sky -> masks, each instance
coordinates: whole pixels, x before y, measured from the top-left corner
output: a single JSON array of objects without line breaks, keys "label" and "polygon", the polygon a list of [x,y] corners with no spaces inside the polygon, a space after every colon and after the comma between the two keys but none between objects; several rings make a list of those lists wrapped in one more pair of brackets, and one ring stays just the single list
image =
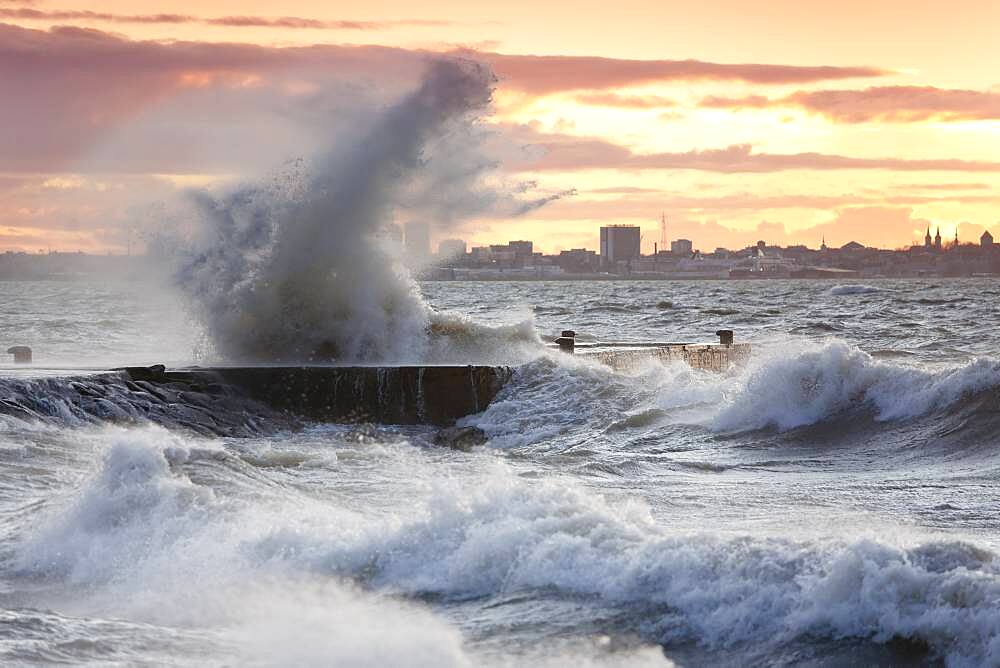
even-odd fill
[{"label": "sky", "polygon": [[0,0],[0,250],[122,252],[135,240],[137,222],[155,218],[157,206],[193,186],[215,188],[271,172],[309,153],[323,133],[349,132],[343,121],[373,94],[401,94],[417,85],[428,56],[444,54],[487,62],[498,78],[490,124],[505,173],[543,193],[573,193],[519,218],[480,219],[438,235],[463,238],[473,245],[531,238],[545,252],[596,246],[601,224],[640,224],[647,253],[660,239],[660,216],[666,215],[668,239],[689,238],[702,250],[743,247],[761,238],[773,244],[841,245],[853,241],[893,249],[920,241],[927,228],[972,242],[987,228],[1000,239],[1000,57],[1000,2],[972,0],[937,3],[840,1],[566,2],[314,2],[105,0],[99,5],[71,0]]}]

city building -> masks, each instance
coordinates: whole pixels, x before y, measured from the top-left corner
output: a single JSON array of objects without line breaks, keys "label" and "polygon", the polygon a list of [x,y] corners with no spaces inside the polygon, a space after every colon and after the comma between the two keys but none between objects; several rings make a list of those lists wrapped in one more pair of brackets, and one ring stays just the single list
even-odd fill
[{"label": "city building", "polygon": [[509,241],[507,245],[510,251],[514,252],[517,257],[522,258],[527,258],[532,256],[533,252],[533,242],[526,240]]},{"label": "city building", "polygon": [[994,239],[989,231],[985,231],[980,238],[980,243],[981,247],[991,249],[994,244]]},{"label": "city building", "polygon": [[670,249],[673,254],[681,256],[690,256],[693,252],[693,244],[691,240],[685,239],[678,239],[670,243]]},{"label": "city building", "polygon": [[460,239],[445,239],[440,242],[438,246],[438,254],[443,259],[447,259],[464,258],[467,253],[467,245],[465,241]]},{"label": "city building", "polygon": [[641,255],[641,232],[639,227],[630,225],[613,225],[600,228],[600,254],[602,268],[607,271],[615,272],[622,264],[625,271],[629,271],[631,263],[639,259]]},{"label": "city building", "polygon": [[595,251],[582,248],[561,251],[556,261],[557,265],[567,273],[572,273],[581,274],[598,272],[600,265],[600,259]]}]

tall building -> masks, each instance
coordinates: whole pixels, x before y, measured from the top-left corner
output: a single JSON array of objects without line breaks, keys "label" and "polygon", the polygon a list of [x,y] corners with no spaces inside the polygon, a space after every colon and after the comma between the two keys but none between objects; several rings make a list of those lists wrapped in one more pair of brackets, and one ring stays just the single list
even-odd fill
[{"label": "tall building", "polygon": [[465,257],[467,251],[467,245],[465,241],[460,239],[445,239],[440,242],[438,248],[438,253],[441,258],[449,259]]},{"label": "tall building", "polygon": [[994,239],[989,231],[985,231],[982,235],[980,239],[980,243],[983,248],[991,248],[994,244]]},{"label": "tall building", "polygon": [[942,247],[942,238],[940,232],[940,227],[938,227],[934,241],[935,248],[940,251]]},{"label": "tall building", "polygon": [[417,259],[426,258],[430,256],[430,226],[424,222],[411,221],[405,225],[405,234],[404,245],[407,255],[412,258]]},{"label": "tall building", "polygon": [[683,239],[677,239],[679,240],[672,241],[670,245],[671,252],[676,255],[689,256],[693,253],[693,244],[691,240]]},{"label": "tall building", "polygon": [[533,242],[529,240],[517,240],[513,241],[509,241],[507,245],[510,251],[513,251],[518,258],[530,257],[533,253]]},{"label": "tall building", "polygon": [[613,270],[619,262],[632,262],[640,258],[641,232],[639,226],[625,225],[613,225],[600,228],[600,253],[602,266],[607,270]]}]

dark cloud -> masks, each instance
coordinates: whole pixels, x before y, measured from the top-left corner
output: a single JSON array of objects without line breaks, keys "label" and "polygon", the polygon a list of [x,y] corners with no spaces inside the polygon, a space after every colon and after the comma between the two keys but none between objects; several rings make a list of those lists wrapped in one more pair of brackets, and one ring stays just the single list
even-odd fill
[{"label": "dark cloud", "polygon": [[821,115],[839,123],[897,122],[991,120],[1000,119],[1000,92],[937,88],[928,86],[882,86],[856,90],[832,90],[800,91],[781,98],[772,98],[756,95],[737,98],[708,96],[699,103],[702,107],[731,109],[798,108]]}]

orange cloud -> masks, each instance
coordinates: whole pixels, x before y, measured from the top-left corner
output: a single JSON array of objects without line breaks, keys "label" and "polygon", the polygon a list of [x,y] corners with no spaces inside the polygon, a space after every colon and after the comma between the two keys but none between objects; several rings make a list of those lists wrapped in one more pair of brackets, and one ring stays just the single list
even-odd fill
[{"label": "orange cloud", "polygon": [[670,81],[738,81],[756,84],[796,84],[845,79],[878,77],[888,75],[889,71],[873,67],[804,66],[772,64],[735,64],[717,63],[694,60],[632,60],[583,56],[541,55],[510,55],[494,53],[465,53],[486,61],[503,81],[505,87],[537,95],[576,90],[616,88]]},{"label": "orange cloud", "polygon": [[685,152],[639,153],[600,138],[538,132],[526,126],[520,126],[511,130],[527,144],[542,152],[541,157],[527,160],[521,167],[533,170],[576,171],[586,169],[611,169],[634,170],[660,169],[696,170],[724,173],[757,173],[793,170],[827,170],[872,169],[903,171],[935,171],[1000,172],[1000,162],[948,159],[862,158],[812,152],[789,154],[756,153],[750,144],[733,145],[719,149],[694,150]]},{"label": "orange cloud", "polygon": [[220,26],[295,29],[352,30],[375,30],[405,26],[441,26],[452,25],[447,21],[416,19],[406,19],[386,21],[321,20],[299,17],[226,16],[220,17],[200,17],[191,15],[166,13],[142,15],[101,12],[86,10],[40,10],[27,7],[19,7],[8,9],[0,8],[0,19],[20,20],[67,21],[89,21],[144,24],[184,24],[191,23]]},{"label": "orange cloud", "polygon": [[785,97],[773,99],[757,95],[735,98],[710,96],[700,101],[700,106],[710,108],[749,109],[797,107],[841,123],[945,121],[990,120],[1000,119],[1000,92],[937,88],[929,86],[883,86],[857,90],[834,90],[800,91]]},{"label": "orange cloud", "polygon": [[612,93],[593,92],[576,95],[573,99],[579,103],[594,106],[613,107],[637,109],[656,109],[677,106],[675,101],[665,97],[652,95],[646,96],[631,96]]}]

